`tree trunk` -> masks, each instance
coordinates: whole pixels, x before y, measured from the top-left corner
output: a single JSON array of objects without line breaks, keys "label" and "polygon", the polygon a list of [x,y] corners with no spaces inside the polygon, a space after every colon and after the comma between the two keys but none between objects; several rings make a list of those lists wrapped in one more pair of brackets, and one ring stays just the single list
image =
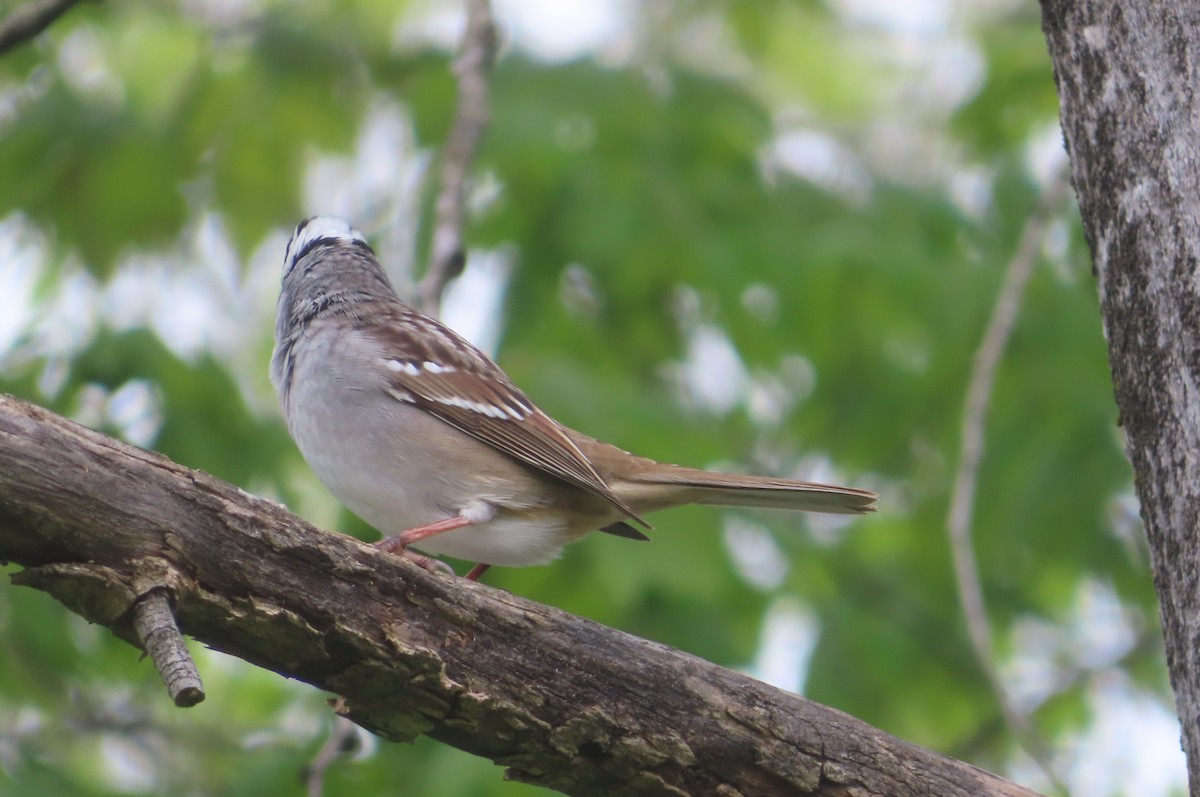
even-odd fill
[{"label": "tree trunk", "polygon": [[1169,667],[1187,758],[1191,794],[1200,797],[1200,536],[1200,328],[1200,150],[1197,65],[1200,61],[1200,5],[1194,2],[1115,2],[1111,0],[1043,0],[1043,21],[1061,103],[1061,118],[1086,237],[1092,253],[1118,408],[1147,533]]},{"label": "tree trunk", "polygon": [[351,538],[317,530],[273,503],[9,397],[0,396],[0,558],[26,566],[14,580],[49,592],[73,610],[132,641],[131,608],[144,596],[169,591],[181,629],[205,644],[339,695],[338,709],[363,726],[390,740],[408,740],[422,733],[508,766],[508,776],[576,795],[695,795],[737,797],[858,794],[1033,797],[1033,793],[981,770],[903,742],[849,716],[704,661],[472,582],[430,573]]}]

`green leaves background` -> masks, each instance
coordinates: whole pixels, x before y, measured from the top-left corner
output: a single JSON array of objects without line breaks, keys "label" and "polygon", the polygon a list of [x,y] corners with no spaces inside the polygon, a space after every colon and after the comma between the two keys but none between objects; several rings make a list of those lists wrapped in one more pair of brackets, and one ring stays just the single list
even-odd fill
[{"label": "green leaves background", "polygon": [[[817,629],[812,656],[790,664],[805,693],[910,740],[1047,788],[1016,747],[966,639],[944,528],[968,369],[1017,238],[1040,197],[1057,136],[1054,85],[1032,2],[934,8],[933,22],[874,16],[865,4],[780,1],[617,5],[621,34],[567,61],[544,60],[518,36],[504,48],[492,82],[493,119],[476,170],[469,242],[505,264],[498,358],[518,383],[561,421],[646,455],[692,464],[767,470],[875,487],[883,496],[880,514],[857,522],[686,509],[659,516],[649,545],[595,535],[550,567],[490,572],[489,583],[734,667],[750,668],[770,646],[764,619],[799,606]],[[286,503],[311,520],[373,540],[374,532],[339,508],[306,471],[284,429],[265,377],[279,264],[290,226],[310,212],[341,212],[374,237],[402,287],[424,261],[437,155],[456,102],[442,23],[456,3],[294,2],[82,4],[36,41],[0,59],[0,224],[0,387]],[[1113,404],[1088,257],[1073,210],[1059,209],[996,384],[974,533],[1003,672],[1069,776],[1098,753],[1086,744],[1115,698],[1167,735],[1143,734],[1147,746],[1173,742],[1152,590]],[[209,701],[184,713],[170,707],[148,662],[39,594],[6,587],[0,598],[0,794],[293,794],[330,721],[321,694],[216,654],[200,654]],[[503,782],[496,767],[423,739],[411,748],[365,740],[359,753],[330,772],[325,794],[527,795],[537,790]],[[1133,770],[1114,756],[1104,788],[1116,795]],[[695,392],[697,372],[725,385],[720,401]],[[730,540],[766,547],[763,560],[732,556]],[[714,350],[737,356],[720,369]]]}]

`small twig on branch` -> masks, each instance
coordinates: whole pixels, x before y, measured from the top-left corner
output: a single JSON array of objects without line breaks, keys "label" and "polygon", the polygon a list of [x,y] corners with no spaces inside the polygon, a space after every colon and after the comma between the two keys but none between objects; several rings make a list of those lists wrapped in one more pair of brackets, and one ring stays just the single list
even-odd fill
[{"label": "small twig on branch", "polygon": [[59,17],[81,0],[36,0],[22,4],[10,13],[0,24],[0,55],[35,37],[42,32]]},{"label": "small twig on branch", "polygon": [[134,611],[134,627],[140,641],[157,669],[175,705],[182,708],[191,707],[203,701],[205,696],[198,670],[187,649],[164,590],[155,590],[144,596],[136,605]]},{"label": "small twig on branch", "polygon": [[339,758],[354,750],[357,737],[357,726],[347,718],[335,715],[328,737],[322,745],[305,771],[306,793],[307,797],[322,797],[324,790],[324,776],[329,767]]},{"label": "small twig on branch", "polygon": [[419,308],[435,315],[446,284],[459,275],[465,266],[466,254],[463,238],[467,176],[489,120],[488,79],[495,56],[497,34],[489,0],[466,0],[467,21],[460,52],[453,67],[457,80],[458,102],[454,119],[443,153],[440,191],[436,200],[429,266],[418,290]]},{"label": "small twig on branch", "polygon": [[1026,752],[1032,757],[1057,789],[1066,794],[1065,785],[1054,769],[1047,746],[1015,703],[1002,681],[995,663],[992,633],[972,539],[971,524],[976,496],[979,466],[984,452],[984,425],[997,370],[1018,315],[1021,296],[1035,265],[1054,211],[1068,195],[1069,183],[1065,164],[1051,179],[1037,207],[1027,220],[1013,257],[1010,262],[985,333],[974,358],[963,414],[960,457],[947,518],[947,526],[959,596],[974,652],[999,702],[1005,720]]}]

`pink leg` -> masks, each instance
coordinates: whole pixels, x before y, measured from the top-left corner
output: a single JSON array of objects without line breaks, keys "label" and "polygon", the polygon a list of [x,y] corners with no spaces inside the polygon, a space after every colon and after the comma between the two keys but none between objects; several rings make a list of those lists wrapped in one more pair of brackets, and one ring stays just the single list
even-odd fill
[{"label": "pink leg", "polygon": [[478,581],[483,574],[490,568],[490,565],[485,563],[479,563],[473,567],[466,577],[468,580]]},{"label": "pink leg", "polygon": [[440,570],[453,574],[453,570],[446,564],[430,557],[407,550],[409,546],[423,539],[470,525],[474,522],[460,515],[410,529],[377,542],[374,545],[382,550],[405,557],[427,570]]}]

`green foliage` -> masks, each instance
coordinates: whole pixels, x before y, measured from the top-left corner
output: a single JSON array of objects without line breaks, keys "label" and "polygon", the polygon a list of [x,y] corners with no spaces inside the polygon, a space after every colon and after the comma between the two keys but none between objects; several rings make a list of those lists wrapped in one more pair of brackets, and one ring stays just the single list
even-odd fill
[{"label": "green foliage", "polygon": [[[1032,137],[1056,124],[1053,84],[1032,3],[956,32],[984,62],[981,86],[951,109],[894,98],[921,94],[917,72],[894,67],[887,30],[864,25],[819,2],[681,3],[628,21],[631,56],[550,63],[515,46],[501,57],[492,82],[492,121],[476,170],[499,186],[492,199],[473,203],[470,243],[512,253],[499,359],[516,381],[561,421],[641,453],[679,462],[791,472],[830,460],[837,480],[881,489],[881,513],[843,526],[782,515],[734,515],[762,526],[787,566],[777,583],[749,578],[732,562],[720,510],[691,508],[657,516],[650,544],[593,535],[550,567],[491,571],[488,583],[737,668],[759,655],[767,608],[784,595],[812,610],[820,629],[803,691],[907,739],[1003,771],[1016,749],[964,631],[944,528],[969,367],[1018,236],[1041,191],[1025,164]],[[0,61],[0,219],[42,238],[28,320],[11,346],[0,336],[0,386],[117,435],[131,434],[113,397],[129,384],[146,385],[154,423],[149,445],[182,463],[278,498],[309,518],[370,539],[373,531],[338,511],[297,457],[263,378],[272,326],[269,314],[285,229],[313,209],[305,175],[321,157],[355,157],[363,174],[376,166],[361,142],[369,108],[383,96],[404,110],[423,159],[443,143],[456,102],[448,52],[420,41],[418,18],[382,0],[327,4],[297,0],[202,12],[191,6],[96,4],[71,12],[40,39]],[[1015,628],[1032,618],[1068,633],[1085,583],[1113,589],[1138,640],[1114,661],[1070,664],[1033,719],[1058,744],[1089,722],[1089,688],[1098,673],[1117,671],[1166,699],[1153,596],[1141,546],[1116,532],[1114,507],[1131,486],[1120,446],[1092,280],[1074,212],[1058,210],[1064,234],[1032,279],[991,402],[974,537],[998,648],[1016,657]],[[322,695],[214,654],[201,658],[210,701],[185,713],[170,708],[148,662],[35,592],[0,588],[0,713],[22,719],[0,728],[0,794],[293,794],[329,727]],[[422,738],[413,747],[378,743],[329,771],[325,794],[535,795],[491,766]],[[209,282],[172,282],[150,305],[179,304],[219,283],[247,312],[195,322],[234,325],[234,345],[183,346],[157,317],[125,318],[113,295],[119,278],[162,289],[140,268],[166,251],[178,272],[204,274]],[[698,329],[714,331],[735,349],[747,381],[728,406],[706,404],[681,379]],[[824,137],[850,158],[832,180],[806,179],[776,162],[773,146],[792,127]],[[189,243],[204,218],[216,218],[237,263],[229,270]],[[62,341],[64,294],[79,291],[96,319],[80,340]],[[384,239],[398,220],[385,208],[353,206],[354,221]],[[985,173],[988,197],[982,210],[958,198],[954,177]],[[396,184],[397,204],[430,215],[432,184]],[[170,741],[170,755],[144,756],[156,735]],[[712,52],[698,54],[690,36],[708,30]],[[933,158],[916,142],[942,142]]]}]

